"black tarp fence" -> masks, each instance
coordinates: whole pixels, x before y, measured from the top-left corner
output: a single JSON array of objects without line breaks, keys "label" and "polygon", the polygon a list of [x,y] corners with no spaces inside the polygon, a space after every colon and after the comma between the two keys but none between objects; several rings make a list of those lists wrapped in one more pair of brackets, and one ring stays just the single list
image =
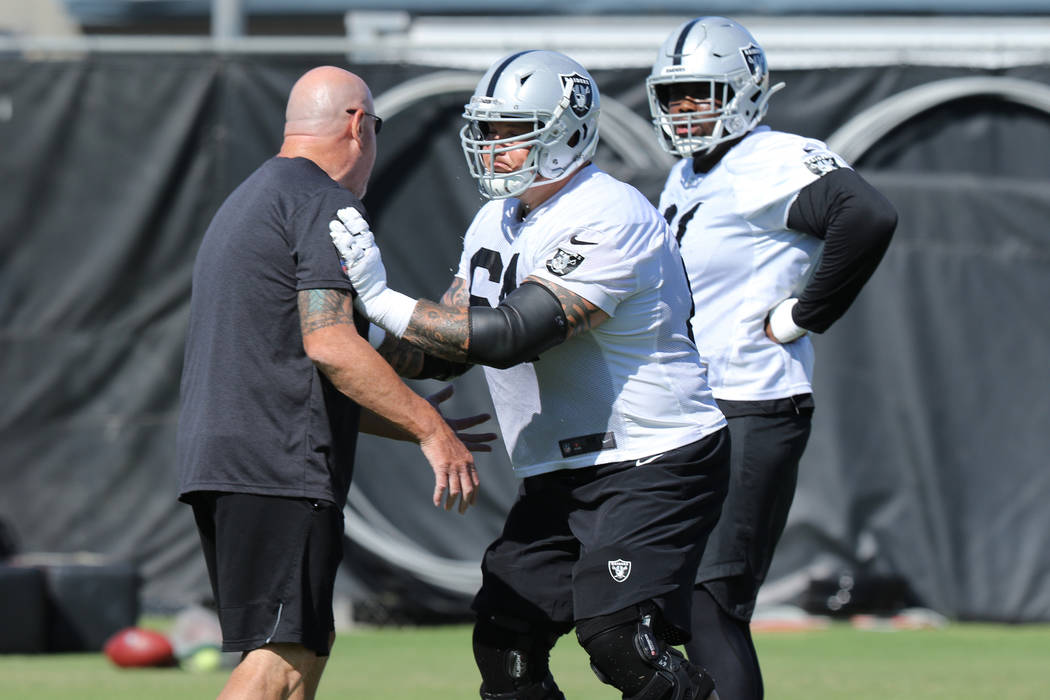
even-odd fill
[{"label": "black tarp fence", "polygon": [[[175,501],[173,459],[178,385],[194,255],[207,223],[224,196],[279,147],[286,94],[298,75],[316,64],[347,65],[340,55],[92,54],[64,61],[0,57],[0,518],[13,528],[22,552],[94,552],[135,563],[143,574],[146,609],[173,609],[208,597],[208,586],[189,509]],[[978,94],[950,100],[904,119],[854,162],[899,208],[900,226],[884,262],[850,312],[817,341],[816,426],[801,471],[799,491],[767,588],[773,592],[843,570],[904,577],[920,603],[956,619],[1050,621],[1050,391],[1050,116],[1039,106]],[[430,506],[431,473],[415,447],[366,438],[361,445],[348,519],[347,560],[340,589],[375,619],[424,620],[465,614],[483,546],[495,536],[516,488],[502,449],[478,457],[483,485],[481,504],[463,517]],[[477,74],[441,71],[424,66],[352,65],[370,84],[387,123],[367,199],[393,287],[415,295],[439,297],[450,281],[462,233],[481,201],[465,169],[457,138],[460,109]],[[844,123],[910,89],[951,79],[986,77],[1050,86],[1050,65],[991,70],[908,66],[778,71],[789,87],[774,98],[767,122],[774,127],[830,140]],[[645,124],[644,69],[594,71],[606,101],[598,163],[656,197],[666,164]],[[461,415],[491,408],[480,371],[460,378],[446,412]],[[435,382],[419,382],[421,393],[441,387]]]}]

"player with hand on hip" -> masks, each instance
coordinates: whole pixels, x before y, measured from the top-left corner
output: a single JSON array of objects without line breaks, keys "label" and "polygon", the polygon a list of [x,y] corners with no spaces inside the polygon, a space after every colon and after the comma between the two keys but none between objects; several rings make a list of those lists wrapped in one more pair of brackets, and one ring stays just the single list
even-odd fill
[{"label": "player with hand on hip", "polygon": [[725,422],[712,399],[689,328],[691,297],[677,246],[663,218],[638,191],[590,164],[598,139],[599,92],[589,73],[574,60],[552,51],[526,51],[501,58],[484,74],[465,110],[461,141],[470,171],[487,199],[468,229],[458,270],[441,303],[412,299],[387,287],[381,257],[366,223],[351,209],[331,231],[357,295],[357,307],[401,341],[401,349],[455,363],[482,364],[513,467],[523,481],[502,533],[484,554],[482,586],[475,599],[474,654],[482,677],[481,698],[555,700],[563,697],[549,671],[548,658],[555,641],[574,627],[598,677],[635,700],[700,700],[717,697],[708,676],[672,646],[688,639],[691,585],[706,537],[718,517],[728,478],[728,446]]},{"label": "player with hand on hip", "polygon": [[762,677],[749,629],[758,589],[766,575],[794,495],[799,461],[809,436],[813,408],[812,389],[813,351],[808,332],[823,332],[846,311],[880,262],[897,224],[892,205],[822,142],[760,126],[770,98],[783,84],[770,86],[765,54],[753,36],[738,23],[722,17],[701,17],[682,24],[667,37],[646,80],[652,119],[660,144],[682,159],[671,169],[658,204],[679,242],[691,284],[695,310],[691,324],[708,372],[712,391],[729,423],[732,440],[731,483],[722,516],[709,540],[696,580],[689,658],[710,670],[724,699],[753,700],[763,696]]}]

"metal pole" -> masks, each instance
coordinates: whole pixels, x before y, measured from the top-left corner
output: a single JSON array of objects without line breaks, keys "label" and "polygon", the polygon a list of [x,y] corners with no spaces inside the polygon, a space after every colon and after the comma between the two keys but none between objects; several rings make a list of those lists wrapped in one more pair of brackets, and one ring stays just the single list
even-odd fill
[{"label": "metal pole", "polygon": [[212,38],[216,40],[224,40],[242,37],[244,33],[244,23],[243,0],[212,0],[211,27]]}]

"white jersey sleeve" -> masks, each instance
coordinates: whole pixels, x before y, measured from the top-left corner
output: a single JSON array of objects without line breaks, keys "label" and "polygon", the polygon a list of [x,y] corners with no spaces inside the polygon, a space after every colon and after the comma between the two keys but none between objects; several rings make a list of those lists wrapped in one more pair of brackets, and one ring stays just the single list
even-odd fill
[{"label": "white jersey sleeve", "polygon": [[751,219],[774,204],[782,225],[786,224],[788,209],[801,189],[832,169],[848,166],[843,159],[829,150],[823,142],[761,128],[741,144],[742,150],[724,162],[727,176],[731,179],[735,208],[744,219]]},{"label": "white jersey sleeve", "polygon": [[630,243],[631,227],[625,224],[622,230],[599,230],[584,228],[576,228],[552,237],[534,251],[533,263],[535,267],[527,274],[545,280],[563,287],[588,300],[610,315],[614,315],[621,300],[638,289],[634,266],[624,247]]}]

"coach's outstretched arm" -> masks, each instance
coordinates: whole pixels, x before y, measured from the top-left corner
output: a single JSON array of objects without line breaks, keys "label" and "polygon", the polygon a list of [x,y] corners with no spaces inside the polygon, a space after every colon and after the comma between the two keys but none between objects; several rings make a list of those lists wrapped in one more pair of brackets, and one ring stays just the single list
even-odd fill
[{"label": "coach's outstretched arm", "polygon": [[415,393],[401,381],[390,367],[357,332],[353,323],[350,297],[345,290],[313,289],[299,292],[299,307],[304,349],[307,355],[336,388],[369,412],[362,415],[362,430],[399,439],[398,431],[419,444],[435,475],[434,505],[450,510],[458,501],[460,514],[475,503],[479,481],[471,453],[432,403]]},{"label": "coach's outstretched arm", "polygon": [[368,225],[355,208],[345,208],[337,213],[342,226],[334,220],[330,226],[330,235],[344,263],[344,269],[356,292],[355,306],[372,321],[394,336],[404,339],[429,354],[454,362],[464,362],[504,368],[535,359],[539,354],[576,334],[587,331],[608,319],[608,314],[590,302],[562,287],[534,277],[527,278],[495,308],[469,306],[464,285],[459,295],[454,284],[445,298],[454,297],[454,304],[438,304],[424,299],[416,300],[389,288],[381,256]]}]

